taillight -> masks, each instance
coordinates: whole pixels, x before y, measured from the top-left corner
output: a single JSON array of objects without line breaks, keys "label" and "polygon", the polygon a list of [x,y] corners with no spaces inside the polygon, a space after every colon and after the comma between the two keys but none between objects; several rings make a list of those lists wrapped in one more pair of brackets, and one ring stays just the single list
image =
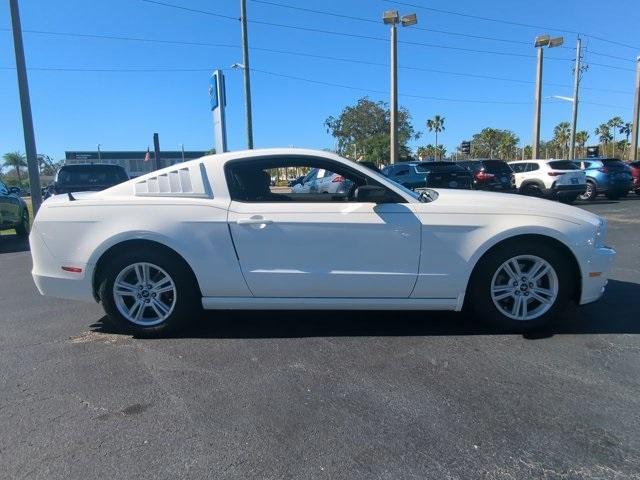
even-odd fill
[{"label": "taillight", "polygon": [[495,175],[490,173],[485,172],[484,169],[482,169],[475,173],[475,179],[480,181],[489,180],[495,177]]},{"label": "taillight", "polygon": [[559,176],[564,174],[564,172],[554,172],[552,171],[547,173],[549,174],[547,175],[552,176]]},{"label": "taillight", "polygon": [[337,175],[332,181],[332,183],[341,183],[345,181],[345,178],[342,176]]},{"label": "taillight", "polygon": [[600,168],[598,168],[598,172],[599,171],[606,174],[607,173],[609,173],[609,169],[605,166],[604,166]]}]

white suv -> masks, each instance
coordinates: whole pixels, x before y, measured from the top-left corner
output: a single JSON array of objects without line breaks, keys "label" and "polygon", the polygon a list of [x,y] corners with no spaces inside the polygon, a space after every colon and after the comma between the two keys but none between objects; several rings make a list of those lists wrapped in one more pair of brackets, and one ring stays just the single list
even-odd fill
[{"label": "white suv", "polygon": [[529,160],[508,162],[515,174],[515,184],[520,194],[557,199],[565,203],[573,203],[577,197],[586,191],[586,174],[573,162],[566,160]]}]

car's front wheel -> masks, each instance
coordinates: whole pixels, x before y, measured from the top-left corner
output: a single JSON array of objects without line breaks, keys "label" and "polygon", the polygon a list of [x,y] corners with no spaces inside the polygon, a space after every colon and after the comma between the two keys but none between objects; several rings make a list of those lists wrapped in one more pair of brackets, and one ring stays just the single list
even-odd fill
[{"label": "car's front wheel", "polygon": [[110,261],[103,274],[99,288],[99,295],[109,323],[118,331],[147,336],[158,336],[173,333],[187,325],[195,313],[200,294],[188,269],[180,259],[152,249],[147,251],[137,250],[122,253]]},{"label": "car's front wheel", "polygon": [[543,326],[555,320],[570,302],[575,286],[570,263],[563,252],[547,244],[535,242],[524,242],[520,244],[511,243],[495,249],[481,259],[471,279],[468,304],[478,316],[490,322],[513,330],[522,331]]}]

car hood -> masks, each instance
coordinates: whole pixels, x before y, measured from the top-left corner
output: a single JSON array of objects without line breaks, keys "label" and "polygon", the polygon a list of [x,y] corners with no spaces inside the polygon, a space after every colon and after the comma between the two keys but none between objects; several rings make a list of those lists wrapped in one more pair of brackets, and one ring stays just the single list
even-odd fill
[{"label": "car hood", "polygon": [[583,209],[564,204],[559,202],[515,194],[469,190],[439,189],[434,189],[438,194],[438,198],[430,203],[423,204],[425,212],[436,210],[440,213],[458,213],[462,210],[466,213],[489,214],[512,214],[556,218],[574,223],[597,226],[601,221],[600,217]]}]

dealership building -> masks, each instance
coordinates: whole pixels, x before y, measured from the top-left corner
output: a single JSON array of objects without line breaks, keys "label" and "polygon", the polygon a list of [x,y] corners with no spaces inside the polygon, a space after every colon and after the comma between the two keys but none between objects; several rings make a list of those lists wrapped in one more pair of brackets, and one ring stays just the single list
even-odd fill
[{"label": "dealership building", "polygon": [[[123,166],[130,178],[136,177],[150,172],[155,170],[154,152],[140,151],[65,151],[65,164],[69,165],[78,164],[111,164]],[[208,153],[204,151],[160,151],[160,166],[165,167],[173,165],[180,162],[199,158]]]}]

